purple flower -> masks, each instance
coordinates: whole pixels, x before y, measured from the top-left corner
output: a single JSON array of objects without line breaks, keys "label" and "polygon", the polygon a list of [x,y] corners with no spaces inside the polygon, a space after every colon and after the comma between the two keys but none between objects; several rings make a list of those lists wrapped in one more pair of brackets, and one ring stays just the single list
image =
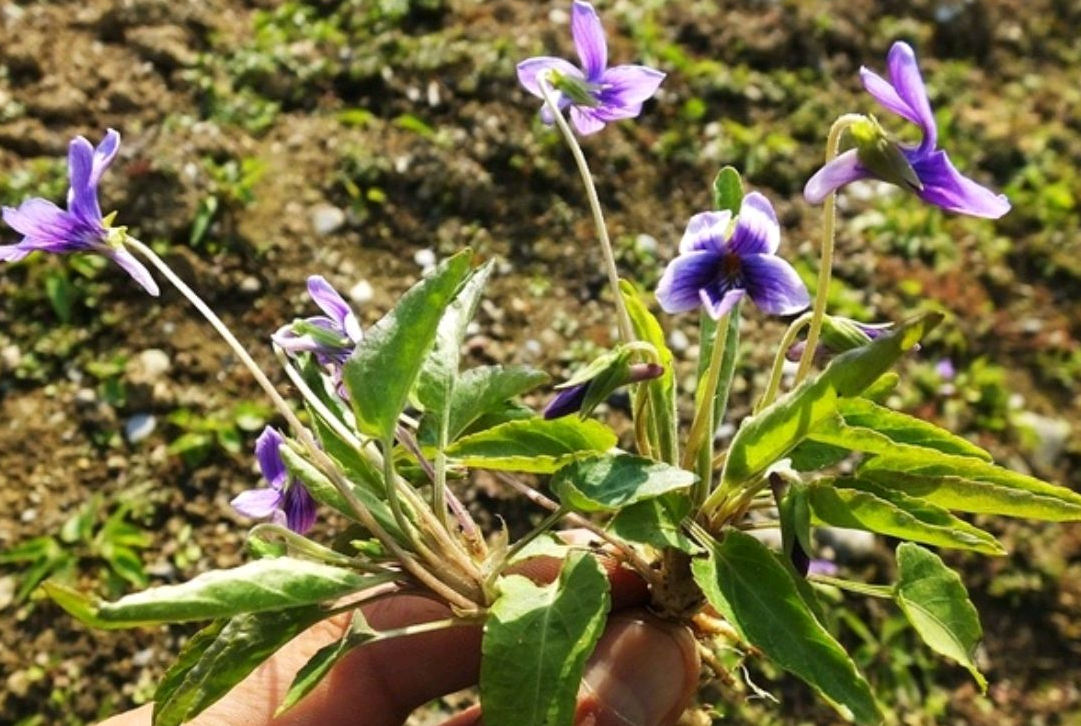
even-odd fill
[{"label": "purple flower", "polygon": [[[586,135],[599,131],[609,122],[637,117],[641,113],[642,104],[654,94],[666,75],[662,72],[642,65],[621,65],[609,68],[607,64],[607,47],[604,30],[596,11],[590,3],[577,0],[572,5],[571,30],[581,64],[580,69],[564,59],[552,57],[534,57],[518,63],[519,82],[533,95],[543,98],[540,86],[542,82],[554,90],[554,100],[561,110],[570,106],[570,118],[579,134]],[[554,117],[549,106],[543,105],[540,114],[545,124],[553,124]]]},{"label": "purple flower", "polygon": [[314,275],[308,278],[307,284],[309,295],[325,314],[297,321],[278,330],[272,337],[279,346],[290,353],[312,352],[323,365],[334,366],[343,365],[363,336],[359,322],[347,302],[322,276]]},{"label": "purple flower", "polygon": [[69,148],[69,172],[70,186],[67,197],[67,210],[61,209],[50,201],[40,198],[27,199],[17,208],[3,207],[2,220],[24,238],[17,244],[0,246],[0,261],[16,262],[35,251],[52,253],[93,252],[105,255],[119,265],[152,295],[158,296],[159,289],[146,267],[124,247],[125,228],[111,226],[112,216],[104,219],[99,205],[97,187],[102,175],[116,156],[120,142],[120,134],[110,128],[96,150],[82,135],[73,139]]},{"label": "purple flower", "polygon": [[603,375],[607,371],[600,371],[598,375],[581,382],[562,388],[544,409],[543,415],[544,419],[554,419],[576,413],[587,415],[591,411],[582,409],[591,388],[599,380],[602,387],[601,393],[606,395],[620,386],[652,379],[661,376],[665,370],[663,366],[653,363],[628,364],[624,371],[619,375],[618,380],[611,380],[610,376]]},{"label": "purple flower", "polygon": [[[836,354],[842,353],[867,344],[893,329],[893,323],[871,324],[864,323],[838,316],[826,316],[823,320],[820,340],[816,348],[815,361],[824,361]],[[791,345],[786,353],[786,359],[792,362],[800,361],[807,342],[802,340]],[[918,344],[913,348],[919,350]]]},{"label": "purple flower", "polygon": [[764,312],[776,315],[790,315],[807,307],[810,301],[805,286],[791,265],[776,255],[780,237],[780,228],[771,203],[761,193],[753,192],[744,197],[731,237],[726,237],[732,215],[727,211],[699,213],[692,217],[680,243],[679,256],[668,265],[657,287],[656,296],[662,307],[668,313],[686,312],[703,306],[711,317],[718,320],[746,295]]},{"label": "purple flower", "polygon": [[904,42],[895,42],[888,55],[889,81],[864,67],[860,72],[865,89],[885,108],[918,125],[922,131],[922,142],[917,145],[894,144],[887,141],[874,122],[865,142],[841,154],[818,171],[805,185],[804,196],[812,204],[821,203],[828,194],[853,181],[875,177],[894,183],[908,189],[925,201],[947,210],[979,217],[998,218],[1010,210],[1010,204],[1004,195],[997,194],[961,174],[951,163],[945,151],[937,149],[937,128],[923,80],[912,48]]},{"label": "purple flower", "polygon": [[277,524],[283,524],[293,531],[304,534],[313,526],[316,518],[315,502],[304,486],[299,481],[290,478],[279,450],[284,443],[284,438],[278,430],[267,426],[257,440],[255,451],[260,469],[269,486],[245,491],[231,501],[231,505],[244,516],[259,519],[269,519]]}]

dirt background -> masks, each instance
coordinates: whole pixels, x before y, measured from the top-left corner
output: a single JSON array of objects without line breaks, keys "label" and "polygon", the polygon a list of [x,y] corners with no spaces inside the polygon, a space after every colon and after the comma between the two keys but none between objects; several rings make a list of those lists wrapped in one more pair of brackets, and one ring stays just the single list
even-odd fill
[{"label": "dirt background", "polygon": [[[565,2],[447,0],[0,2],[0,202],[13,205],[32,193],[63,199],[66,143],[76,133],[97,141],[108,126],[123,132],[122,152],[102,184],[103,206],[164,254],[271,369],[267,335],[284,321],[310,312],[303,279],[319,271],[350,296],[368,324],[434,259],[469,244],[499,269],[467,349],[473,362],[528,362],[559,376],[613,340],[606,285],[578,181],[559,139],[536,122],[536,102],[516,86],[514,64],[531,54],[571,54]],[[908,367],[897,404],[971,437],[1011,466],[1081,489],[1081,447],[1076,443],[1081,365],[1081,93],[1081,4],[1075,0],[679,2],[601,2],[613,62],[647,61],[670,75],[638,122],[624,122],[585,142],[624,272],[650,286],[673,253],[688,215],[709,207],[709,181],[722,164],[734,164],[775,202],[785,230],[783,250],[812,284],[820,218],[798,193],[817,165],[831,118],[848,111],[878,112],[856,81],[861,63],[881,70],[890,42],[904,37],[918,46],[947,149],[959,167],[1011,195],[1016,210],[997,223],[946,216],[874,184],[855,187],[843,199],[833,310],[869,320],[897,319],[913,309],[944,308],[949,320]],[[153,540],[138,553],[152,584],[171,582],[242,561],[245,526],[226,503],[258,479],[249,452],[260,414],[257,389],[227,350],[170,290],[150,300],[117,271],[88,260],[33,259],[0,269],[0,551],[52,533],[96,495],[108,512],[122,505]],[[986,638],[979,657],[992,686],[983,698],[960,670],[921,652],[893,613],[865,604],[856,611],[868,629],[842,628],[898,724],[1081,725],[1081,527],[986,520],[1012,551],[998,560],[952,555],[982,613]],[[15,597],[26,568],[0,564],[0,724],[84,724],[145,700],[190,628],[89,632],[43,599]],[[837,718],[799,686],[766,673],[755,677],[783,700],[780,708],[742,700],[717,704],[718,723],[833,723]],[[731,420],[737,422],[764,383],[769,357],[784,323],[748,313]],[[828,547],[851,575],[886,581],[891,563],[887,544],[839,540]],[[463,495],[475,511],[501,515],[520,529],[537,513],[481,477]],[[133,586],[106,573],[100,551],[84,543],[67,575],[84,589],[116,594]],[[693,316],[665,320],[686,381],[696,352]],[[888,128],[908,133],[898,118],[882,118]]]}]

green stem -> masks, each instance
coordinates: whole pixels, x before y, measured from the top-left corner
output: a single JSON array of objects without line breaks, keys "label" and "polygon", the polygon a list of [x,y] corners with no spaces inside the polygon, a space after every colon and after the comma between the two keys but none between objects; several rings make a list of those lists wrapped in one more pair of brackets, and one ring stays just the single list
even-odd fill
[{"label": "green stem", "polygon": [[541,76],[538,83],[541,92],[573,156],[585,187],[594,222],[603,253],[605,264],[617,311],[617,320],[621,337],[626,343],[634,340],[633,327],[619,288],[619,276],[613,251],[593,179],[580,145],[553,97],[546,77]]},{"label": "green stem", "polygon": [[719,381],[728,333],[729,311],[717,322],[716,333],[712,348],[709,367],[703,387],[698,392],[696,409],[688,439],[687,446],[683,453],[682,468],[690,470],[695,463],[698,451],[702,444],[704,436],[712,436],[713,412],[718,381]]},{"label": "green stem", "polygon": [[[800,383],[809,373],[813,360],[825,312],[831,278],[833,253],[835,237],[836,198],[837,194],[835,189],[826,197],[823,213],[823,235],[820,267],[812,318],[806,341],[806,345],[796,374],[795,383]],[[838,118],[831,127],[827,141],[825,159],[826,164],[830,163],[837,155],[842,134],[849,127],[865,117],[855,114],[847,114]]]},{"label": "green stem", "polygon": [[495,568],[489,576],[485,584],[490,587],[514,557],[539,536],[546,532],[561,519],[570,512],[567,508],[561,506],[551,512],[536,526],[516,542],[507,550],[502,559],[504,567]]},{"label": "green stem", "polygon": [[799,334],[812,321],[813,313],[806,313],[792,322],[781,340],[779,348],[775,356],[771,370],[770,378],[765,392],[752,413],[756,414],[769,405],[775,400],[779,391],[787,351],[795,342]]},{"label": "green stem", "polygon": [[807,579],[811,581],[833,586],[852,592],[878,598],[887,599],[894,599],[894,589],[888,586],[874,585],[863,583],[822,575],[810,574]]}]

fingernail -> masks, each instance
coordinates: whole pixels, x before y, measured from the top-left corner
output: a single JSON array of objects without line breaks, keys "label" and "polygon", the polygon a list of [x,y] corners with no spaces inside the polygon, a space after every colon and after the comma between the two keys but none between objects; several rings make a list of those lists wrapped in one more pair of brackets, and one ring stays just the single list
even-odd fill
[{"label": "fingernail", "polygon": [[580,726],[668,726],[675,723],[690,700],[697,685],[700,666],[692,637],[685,628],[660,621],[650,615],[628,615],[613,616],[608,628],[587,665],[580,694],[576,723]]}]

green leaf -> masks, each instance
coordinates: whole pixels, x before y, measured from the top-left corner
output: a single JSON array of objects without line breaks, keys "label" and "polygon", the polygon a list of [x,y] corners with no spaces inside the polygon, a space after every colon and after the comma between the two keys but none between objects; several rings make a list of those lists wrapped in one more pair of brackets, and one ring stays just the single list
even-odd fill
[{"label": "green leaf", "polygon": [[154,700],[156,704],[165,703],[170,700],[175,692],[183,683],[186,676],[199,661],[227,624],[227,620],[217,620],[206,626],[191,636],[183,646],[175,659],[160,681],[154,693]]},{"label": "green leaf", "polygon": [[564,506],[578,512],[609,512],[691,486],[697,478],[693,473],[664,463],[628,454],[607,454],[578,459],[560,468],[553,477],[549,485]]},{"label": "green leaf", "polygon": [[[543,372],[527,366],[504,366],[499,365],[474,368],[466,371],[458,378],[450,398],[448,428],[448,441],[453,441],[484,415],[500,411],[507,400],[528,392],[549,381],[549,376]],[[418,433],[418,440],[424,445],[433,445],[437,442],[440,411],[433,410],[425,415]]]},{"label": "green leaf", "polygon": [[363,433],[385,441],[392,438],[400,415],[433,343],[443,313],[468,271],[471,250],[466,250],[441,263],[432,274],[407,291],[388,314],[366,332],[364,337],[343,369],[343,377],[353,405],[357,427]]},{"label": "green leaf", "polygon": [[652,345],[658,353],[659,363],[665,370],[661,376],[643,383],[649,399],[650,441],[658,458],[671,464],[678,464],[678,440],[675,379],[673,357],[660,324],[647,307],[640,292],[628,281],[620,280],[620,289],[636,336],[641,340]]},{"label": "green leaf", "polygon": [[941,314],[930,313],[911,319],[867,345],[838,356],[819,374],[744,422],[731,443],[722,476],[722,488],[731,489],[760,475],[771,465],[785,456],[822,423],[836,414],[840,399],[857,396],[878,379],[904,353],[916,345],[923,336],[941,320]]},{"label": "green leaf", "polygon": [[991,461],[991,456],[986,451],[962,438],[923,420],[885,408],[863,398],[853,398],[840,400],[838,406],[840,415],[826,420],[809,435],[812,440],[866,453],[891,454],[902,446],[936,450],[943,453],[976,458],[985,461]]},{"label": "green leaf", "polygon": [[187,657],[182,654],[176,674],[167,675],[163,685],[169,684],[164,693],[156,693],[152,726],[178,726],[191,720],[221,698],[275,652],[300,633],[328,615],[328,611],[315,605],[273,612],[244,613],[230,619],[215,636],[209,630]]},{"label": "green leaf", "polygon": [[809,558],[814,552],[811,540],[811,513],[807,486],[797,483],[791,486],[781,501],[779,508],[782,538],[782,550],[789,562],[797,544]]},{"label": "green leaf", "polygon": [[702,549],[683,531],[682,522],[690,515],[691,503],[690,498],[681,493],[675,492],[641,502],[623,508],[616,514],[608,525],[608,529],[625,541],[649,545],[658,549],[673,548],[692,555],[700,553]]},{"label": "green leaf", "polygon": [[468,325],[474,316],[493,268],[493,262],[488,262],[471,273],[462,284],[456,296],[443,313],[439,323],[431,352],[425,360],[417,382],[417,398],[427,410],[443,411],[451,400],[459,370],[460,350],[465,338]]},{"label": "green leaf", "polygon": [[[289,473],[300,481],[315,500],[321,504],[328,506],[355,521],[357,516],[350,504],[330,480],[310,462],[286,444],[280,447],[279,451]],[[350,463],[342,467],[348,473],[360,474],[360,480],[369,486],[352,485],[352,493],[368,509],[379,524],[389,533],[400,541],[404,541],[401,531],[389,506],[380,496],[381,490],[376,490],[374,484],[367,479],[367,475],[359,466],[372,467],[355,451],[353,456],[344,455],[344,459]],[[357,480],[350,476],[349,483],[356,484]]]},{"label": "green leaf", "polygon": [[791,571],[764,545],[749,535],[729,529],[721,543],[713,543],[707,558],[697,559],[692,564],[692,573],[707,599],[737,630],[746,641],[757,647],[777,665],[806,681],[842,711],[846,710],[861,724],[878,724],[882,718],[869,686],[841,645],[825,630],[801,595]]},{"label": "green leaf", "polygon": [[731,166],[724,166],[716,176],[713,183],[713,196],[714,208],[719,211],[729,210],[733,215],[738,215],[744,195],[744,189],[741,177],[738,171]]},{"label": "green leaf", "polygon": [[609,428],[594,420],[583,421],[574,416],[550,420],[537,418],[516,420],[461,438],[448,448],[447,454],[459,464],[469,467],[535,473],[552,473],[571,460],[591,453],[608,451],[617,444],[617,436]]},{"label": "green leaf", "polygon": [[162,586],[127,596],[115,602],[95,603],[71,590],[53,585],[47,588],[49,595],[71,614],[91,626],[110,629],[231,617],[241,613],[283,610],[333,600],[387,581],[387,576],[379,575],[364,576],[353,571],[293,558],[282,557],[257,560],[232,569],[207,572],[181,584]]},{"label": "green leaf", "polygon": [[974,663],[975,650],[982,636],[978,615],[958,575],[947,567],[937,555],[915,544],[901,543],[896,550],[899,576],[895,591],[896,601],[923,641],[936,652],[959,663],[969,671],[982,690],[986,692],[987,682]]},{"label": "green leaf", "polygon": [[[892,497],[888,499],[869,491],[836,487],[828,483],[813,483],[807,488],[810,505],[819,522],[838,527],[863,530],[942,547],[975,551],[991,555],[1003,555],[1007,552],[993,536],[952,515],[946,510],[910,497]],[[843,485],[844,480],[838,480],[837,485]]]},{"label": "green leaf", "polygon": [[968,457],[954,456],[922,450],[923,454],[908,452],[898,455],[876,456],[865,461],[858,470],[858,476],[951,510],[1053,521],[1081,521],[1081,493]]},{"label": "green leaf", "polygon": [[352,619],[349,629],[339,640],[318,650],[297,673],[282,702],[275,713],[275,717],[280,716],[298,703],[315,688],[338,662],[356,648],[379,638],[379,634],[370,627],[359,609],[352,611]]},{"label": "green leaf", "polygon": [[571,726],[584,663],[602,633],[610,602],[607,577],[595,559],[588,554],[576,552],[567,557],[557,581],[541,587],[523,576],[511,575],[500,579],[500,595],[490,610],[483,634],[480,688],[486,726]]}]

